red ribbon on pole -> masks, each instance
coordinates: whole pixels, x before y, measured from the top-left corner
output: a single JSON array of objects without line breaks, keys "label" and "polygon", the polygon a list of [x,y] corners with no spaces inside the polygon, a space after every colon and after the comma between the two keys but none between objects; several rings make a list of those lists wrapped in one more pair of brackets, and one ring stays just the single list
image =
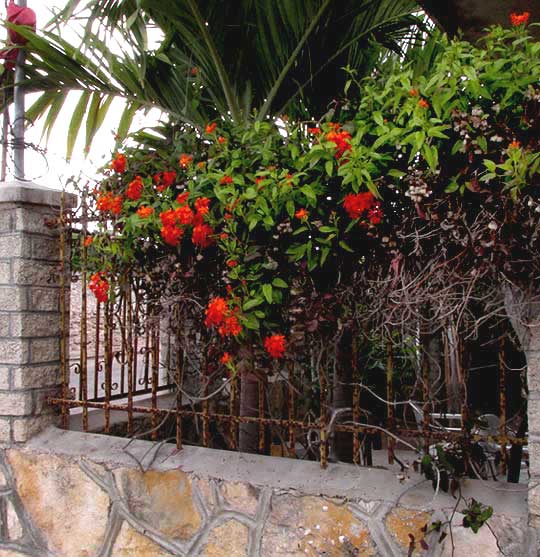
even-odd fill
[{"label": "red ribbon on pole", "polygon": [[[36,29],[36,13],[30,8],[17,6],[12,0],[7,9],[7,21],[12,24],[30,27],[34,32]],[[13,44],[20,45],[26,44],[27,40],[10,28],[8,34],[10,40]]]},{"label": "red ribbon on pole", "polygon": [[[36,14],[31,8],[18,6],[12,0],[7,9],[7,16],[6,21],[16,25],[26,26],[35,31],[37,22]],[[0,58],[5,60],[6,69],[11,70],[15,67],[18,51],[17,46],[26,44],[27,40],[14,30],[8,28],[8,35],[9,41],[13,46],[0,51]]]}]

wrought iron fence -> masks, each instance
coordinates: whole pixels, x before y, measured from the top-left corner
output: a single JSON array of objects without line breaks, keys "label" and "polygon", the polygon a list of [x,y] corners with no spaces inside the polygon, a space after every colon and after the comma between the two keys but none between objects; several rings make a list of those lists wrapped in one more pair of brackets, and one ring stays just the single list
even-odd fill
[{"label": "wrought iron fence", "polygon": [[[395,375],[396,345],[390,341],[385,342],[383,385],[369,386],[359,368],[358,345],[354,336],[350,344],[348,381],[340,382],[328,367],[315,359],[308,345],[304,354],[289,360],[271,375],[264,370],[237,370],[227,375],[216,364],[215,340],[195,328],[178,300],[159,301],[148,295],[144,280],[133,268],[128,275],[109,276],[109,296],[106,302],[94,301],[88,294],[88,238],[95,223],[108,224],[95,215],[89,216],[85,197],[77,211],[63,211],[60,221],[62,338],[61,347],[62,389],[59,397],[51,399],[51,403],[60,407],[63,427],[70,427],[70,413],[80,412],[83,431],[89,431],[89,412],[97,412],[103,416],[103,433],[112,432],[111,413],[122,413],[126,436],[133,436],[140,421],[151,440],[172,438],[180,449],[185,442],[233,450],[246,449],[265,454],[316,459],[326,468],[330,449],[338,438],[347,440],[345,449],[352,463],[370,465],[373,446],[382,441],[390,464],[395,461],[397,444],[429,453],[432,444],[448,441],[460,443],[489,442],[497,446],[503,468],[507,465],[508,447],[523,445],[527,440],[507,418],[505,336],[498,341],[498,432],[473,425],[473,411],[467,399],[468,370],[463,363],[464,344],[455,351],[460,357],[461,409],[453,414],[446,414],[445,401],[434,397],[428,357],[422,356],[419,376],[414,379],[415,389],[405,394],[396,387],[399,378]],[[80,282],[80,299],[68,301],[65,286],[75,278]],[[80,308],[79,328],[70,327],[69,305]],[[337,390],[348,389],[349,405],[336,405]],[[458,422],[456,427],[441,425],[448,417]],[[73,273],[68,264],[68,253],[76,264]],[[379,403],[379,412],[373,412],[373,403]],[[76,350],[70,353],[70,337]],[[417,402],[410,397],[421,393]],[[448,340],[445,336],[445,361]],[[75,333],[78,343],[73,343]]]}]

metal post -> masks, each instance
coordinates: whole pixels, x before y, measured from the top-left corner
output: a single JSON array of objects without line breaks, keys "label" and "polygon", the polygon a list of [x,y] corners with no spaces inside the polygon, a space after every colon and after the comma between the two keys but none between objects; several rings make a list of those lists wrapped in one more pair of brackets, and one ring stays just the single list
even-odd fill
[{"label": "metal post", "polygon": [[[25,112],[25,96],[23,85],[15,85],[14,90],[14,122],[13,126],[14,134],[14,174],[16,180],[24,180],[25,176],[24,165],[24,152]],[[25,62],[25,54],[23,49],[19,49],[15,73],[15,84],[19,84],[23,82],[25,78],[25,72],[24,68]],[[27,7],[27,0],[16,0],[16,4],[21,7]]]}]

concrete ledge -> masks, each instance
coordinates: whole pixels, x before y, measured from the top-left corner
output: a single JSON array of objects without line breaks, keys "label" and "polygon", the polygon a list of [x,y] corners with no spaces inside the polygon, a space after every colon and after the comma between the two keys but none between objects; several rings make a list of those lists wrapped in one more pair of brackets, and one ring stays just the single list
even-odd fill
[{"label": "concrete ledge", "polygon": [[[61,201],[62,191],[38,185],[31,182],[12,181],[14,182],[8,182],[0,183],[0,203],[20,203],[53,207],[60,207]],[[65,208],[74,208],[77,204],[77,196],[70,193],[65,193]]]},{"label": "concrete ledge", "polygon": [[[147,441],[137,441],[102,435],[62,430],[52,427],[31,440],[20,450],[43,454],[60,455],[77,460],[82,459],[106,466],[110,469],[125,468],[152,470],[163,472],[177,470],[199,477],[230,482],[244,482],[258,488],[293,491],[303,495],[344,498],[349,501],[376,501],[404,505],[410,508],[426,510],[447,510],[455,507],[456,499],[445,493],[439,493],[434,501],[434,489],[420,475],[412,472],[410,478],[402,482],[390,471],[344,464],[330,464],[326,470],[322,470],[317,462],[304,461],[188,446],[178,452],[173,444],[160,444]],[[505,482],[483,482],[476,480],[466,480],[462,492],[464,499],[474,498],[494,508],[496,512],[511,516],[527,517],[527,486],[522,484],[509,484]]]}]

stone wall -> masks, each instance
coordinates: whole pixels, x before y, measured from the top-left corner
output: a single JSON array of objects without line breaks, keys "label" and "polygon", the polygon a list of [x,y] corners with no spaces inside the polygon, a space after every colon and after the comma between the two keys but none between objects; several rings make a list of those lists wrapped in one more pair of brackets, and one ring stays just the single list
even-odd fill
[{"label": "stone wall", "polygon": [[[445,493],[435,496],[432,488],[417,475],[401,480],[389,471],[331,464],[324,472],[316,463],[189,447],[177,452],[175,446],[49,429],[23,446],[4,450],[0,458],[0,515],[2,519],[0,557],[20,557],[24,555],[70,557],[125,557],[204,556],[208,557],[349,556],[452,556],[450,536],[439,545],[437,532],[427,536],[428,550],[421,547],[423,525],[448,518],[457,501]],[[453,535],[456,557],[537,556],[533,533],[527,529],[526,487],[499,483],[495,492],[476,481],[469,481],[464,489],[464,498],[473,497],[495,508],[495,517],[476,535],[462,527],[459,511],[454,518]],[[409,554],[411,535],[418,543]]]}]

